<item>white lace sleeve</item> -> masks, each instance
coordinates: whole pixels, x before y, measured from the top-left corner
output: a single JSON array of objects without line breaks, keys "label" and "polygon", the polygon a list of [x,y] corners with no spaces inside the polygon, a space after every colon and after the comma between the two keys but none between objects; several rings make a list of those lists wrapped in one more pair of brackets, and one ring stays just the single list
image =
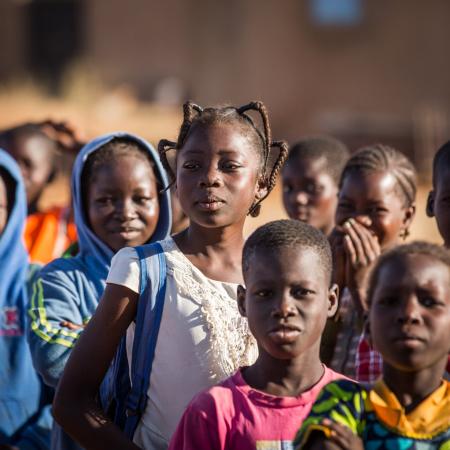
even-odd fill
[{"label": "white lace sleeve", "polygon": [[115,284],[127,287],[134,292],[139,293],[139,283],[140,273],[138,256],[134,248],[130,247],[127,247],[120,250],[112,258],[110,270],[106,282],[108,283]]}]

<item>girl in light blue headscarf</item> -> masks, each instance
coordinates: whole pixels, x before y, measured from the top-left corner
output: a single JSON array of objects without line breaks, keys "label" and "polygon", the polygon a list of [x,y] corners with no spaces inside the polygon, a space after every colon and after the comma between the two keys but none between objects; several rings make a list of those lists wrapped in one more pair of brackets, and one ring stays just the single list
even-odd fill
[{"label": "girl in light blue headscarf", "polygon": [[[61,375],[69,355],[83,328],[94,312],[105,287],[105,282],[114,253],[125,246],[134,246],[167,238],[171,226],[170,195],[167,189],[167,179],[156,152],[150,144],[135,136],[123,133],[114,133],[97,138],[82,148],[75,162],[72,178],[72,189],[75,223],[77,227],[79,249],[75,257],[58,259],[47,265],[40,273],[31,302],[30,313],[32,321],[29,338],[35,366],[48,385],[55,387]],[[78,448],[55,427],[52,448],[59,449]]]},{"label": "girl in light blue headscarf", "polygon": [[4,151],[0,149],[0,362],[0,446],[7,445],[21,449],[47,449],[50,441],[50,433],[51,421],[49,401],[45,402],[46,391],[33,367],[30,353],[26,338],[26,309],[28,298],[27,279],[29,272],[28,256],[25,249],[22,236],[26,215],[26,199],[23,180],[16,162]]}]

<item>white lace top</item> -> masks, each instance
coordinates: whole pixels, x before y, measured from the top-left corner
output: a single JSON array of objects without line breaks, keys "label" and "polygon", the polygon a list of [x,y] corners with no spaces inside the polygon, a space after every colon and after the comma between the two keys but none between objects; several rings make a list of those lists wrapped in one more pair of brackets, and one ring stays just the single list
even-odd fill
[{"label": "white lace top", "polygon": [[[240,316],[237,306],[237,285],[213,280],[208,278],[188,260],[178,248],[172,238],[160,242],[165,252],[167,267],[167,281],[165,302],[148,394],[148,401],[146,410],[134,438],[135,443],[146,449],[162,449],[166,447],[186,406],[196,393],[217,383],[234,373],[238,367],[253,363],[257,355],[256,344],[248,329],[247,321]],[[107,282],[126,286],[135,292],[139,292],[139,268],[137,255],[133,248],[125,248],[118,252],[113,259]],[[131,325],[127,333],[127,349],[130,358],[135,326]]]}]

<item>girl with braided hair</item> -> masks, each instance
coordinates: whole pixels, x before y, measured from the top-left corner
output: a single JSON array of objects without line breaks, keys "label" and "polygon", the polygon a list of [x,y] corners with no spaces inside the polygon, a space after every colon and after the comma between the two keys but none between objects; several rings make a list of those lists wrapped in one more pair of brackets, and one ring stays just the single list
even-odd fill
[{"label": "girl with braided hair", "polygon": [[377,144],[360,149],[348,161],[341,176],[336,214],[336,226],[330,237],[334,257],[335,281],[339,286],[341,293],[340,306],[337,316],[328,324],[322,355],[334,370],[361,381],[371,381],[378,376],[381,370],[381,358],[372,351],[361,336],[365,316],[367,311],[366,296],[366,278],[371,267],[380,254],[387,249],[397,245],[409,235],[409,229],[415,213],[416,173],[414,166],[402,153],[386,145]]},{"label": "girl with braided hair", "polygon": [[[261,102],[254,102],[239,108],[234,107],[202,108],[188,101],[184,106],[184,116],[177,142],[161,141],[159,145],[160,155],[176,189],[180,203],[191,222],[186,230],[160,242],[166,265],[164,304],[145,407],[131,442],[120,429],[109,420],[95,402],[95,395],[122,337],[126,332],[128,342],[134,341],[134,322],[140,292],[138,256],[133,248],[122,249],[113,258],[105,292],[97,310],[71,355],[60,385],[54,407],[55,419],[86,449],[166,449],[182,413],[194,394],[230,376],[238,367],[252,363],[256,357],[256,345],[249,332],[247,322],[239,314],[237,303],[237,286],[242,283],[241,255],[244,243],[243,226],[247,215],[257,216],[262,201],[274,187],[276,177],[287,155],[287,145],[283,142],[272,142],[267,110]],[[261,114],[263,129],[262,133],[250,118],[249,110]],[[174,165],[169,164],[167,154],[171,150],[175,151]],[[96,360],[96,364],[86,371],[85,362]],[[146,280],[154,289],[157,282],[150,277]]]}]

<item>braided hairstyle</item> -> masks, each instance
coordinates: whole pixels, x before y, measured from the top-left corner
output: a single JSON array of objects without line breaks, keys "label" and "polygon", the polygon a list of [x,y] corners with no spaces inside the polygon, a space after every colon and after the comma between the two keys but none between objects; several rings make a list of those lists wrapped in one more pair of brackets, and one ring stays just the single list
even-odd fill
[{"label": "braided hairstyle", "polygon": [[[172,150],[179,151],[184,145],[190,135],[196,128],[213,125],[228,124],[237,125],[253,147],[258,150],[260,158],[260,179],[267,188],[267,193],[260,199],[253,203],[248,213],[253,217],[259,216],[260,204],[269,194],[275,186],[277,176],[286,159],[288,152],[288,145],[283,141],[272,141],[272,135],[267,110],[263,103],[258,101],[252,102],[240,107],[227,106],[203,108],[192,102],[188,101],[183,106],[183,120],[176,143],[164,139],[159,142],[158,149],[162,163],[174,184],[175,180],[175,175],[167,159],[167,151]],[[246,112],[254,111],[260,114],[263,126],[262,131],[257,127],[252,119]],[[274,158],[272,154],[273,147],[279,149],[278,157]]]},{"label": "braided hairstyle", "polygon": [[[403,200],[404,207],[410,207],[415,205],[416,194],[417,190],[417,173],[415,168],[411,161],[402,153],[387,145],[381,144],[375,144],[362,148],[354,153],[345,166],[340,179],[339,186],[341,190],[345,177],[351,173],[358,172],[366,173],[375,172],[388,172],[393,175],[397,183],[396,190]],[[409,229],[404,229],[402,235],[404,239],[409,235]]]},{"label": "braided hairstyle", "polygon": [[397,191],[403,198],[404,202],[404,206],[408,207],[414,205],[417,191],[417,173],[411,161],[402,153],[389,146],[381,144],[376,144],[370,146],[364,147],[356,152],[352,156],[348,161],[342,173],[339,185],[339,189],[341,189],[345,177],[351,173],[356,172],[389,172],[395,177],[398,186]]}]

